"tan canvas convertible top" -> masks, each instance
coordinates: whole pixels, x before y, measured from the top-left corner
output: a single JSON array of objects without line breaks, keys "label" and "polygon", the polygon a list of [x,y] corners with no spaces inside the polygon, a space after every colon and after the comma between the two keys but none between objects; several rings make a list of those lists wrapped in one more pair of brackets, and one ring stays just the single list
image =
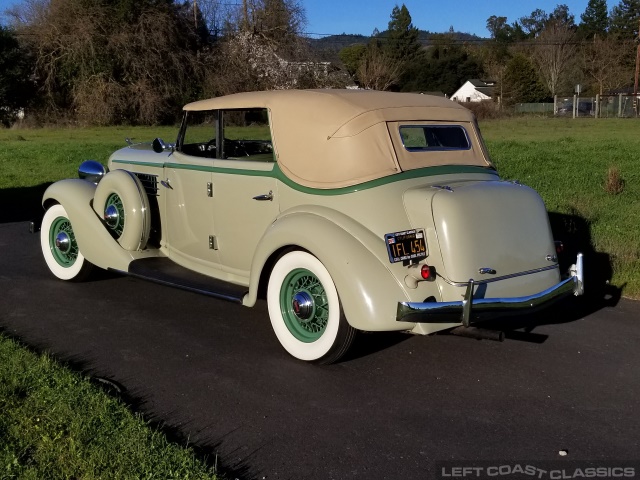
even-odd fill
[{"label": "tan canvas convertible top", "polygon": [[[486,167],[490,164],[478,135],[472,113],[454,102],[444,98],[418,94],[355,90],[284,90],[278,91],[240,93],[191,103],[183,107],[188,111],[225,109],[267,108],[270,113],[272,137],[280,168],[289,178],[305,186],[317,188],[335,188],[353,185],[410,169],[439,165],[477,165]],[[463,125],[469,135],[472,147],[469,151],[410,152],[403,147],[397,125],[404,124],[437,124],[443,122]]]}]

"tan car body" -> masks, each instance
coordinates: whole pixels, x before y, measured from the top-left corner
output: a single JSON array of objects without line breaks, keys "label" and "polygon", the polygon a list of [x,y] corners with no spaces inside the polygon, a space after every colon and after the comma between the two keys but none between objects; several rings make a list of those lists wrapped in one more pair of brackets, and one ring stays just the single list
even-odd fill
[{"label": "tan car body", "polygon": [[[491,163],[472,113],[449,100],[421,95],[342,91],[282,91],[239,94],[196,102],[185,107],[186,112],[249,108],[268,110],[274,161],[253,161],[249,158],[200,158],[182,153],[179,145],[156,154],[148,144],[131,145],[114,153],[109,160],[108,171],[123,170],[155,178],[158,186],[154,196],[157,207],[156,244],[130,250],[123,248],[105,226],[99,210],[92,202],[98,186],[85,180],[64,180],[51,186],[44,195],[43,205],[62,204],[68,213],[80,251],[88,261],[98,266],[128,273],[131,261],[150,257],[168,257],[177,265],[212,278],[247,287],[241,303],[253,307],[275,261],[283,251],[294,249],[309,252],[326,267],[337,289],[347,321],[354,329],[372,331],[409,330],[422,335],[464,324],[463,316],[434,316],[433,322],[414,313],[401,318],[399,304],[460,304],[475,299],[528,297],[555,287],[562,281],[544,203],[537,194],[526,186],[500,180]],[[468,135],[469,149],[405,149],[400,128],[427,126],[460,125]],[[428,255],[418,262],[391,262],[384,235],[413,229],[424,230]],[[424,282],[415,269],[428,263],[436,275]],[[271,196],[269,201],[255,201],[259,196]],[[479,275],[482,268],[493,273]]]}]

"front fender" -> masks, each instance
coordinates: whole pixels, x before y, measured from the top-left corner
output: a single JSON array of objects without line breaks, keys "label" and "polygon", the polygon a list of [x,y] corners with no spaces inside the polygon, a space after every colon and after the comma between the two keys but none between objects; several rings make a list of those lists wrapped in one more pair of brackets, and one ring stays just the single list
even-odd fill
[{"label": "front fender", "polygon": [[[335,211],[323,212],[311,208],[305,211],[288,212],[277,220],[267,231],[259,243],[252,264],[249,293],[243,303],[250,306],[255,303],[261,273],[270,257],[276,252],[284,248],[293,247],[304,249],[316,256],[327,268],[335,283],[347,320],[354,328],[370,331],[407,330],[415,327],[414,323],[396,321],[396,313],[398,299],[408,297],[398,281],[383,262],[372,251],[371,247],[379,243],[376,247],[384,249],[384,241],[349,218]],[[327,215],[335,217],[327,219]]]},{"label": "front fender", "polygon": [[123,249],[107,230],[101,220],[96,214],[91,206],[97,185],[85,180],[77,179],[65,179],[50,185],[44,193],[42,203],[45,208],[53,202],[61,204],[65,209],[71,222],[79,249],[84,257],[93,264],[104,269],[111,268],[123,271],[127,271],[129,263],[134,259],[140,258],[146,255],[141,252],[130,252]]}]

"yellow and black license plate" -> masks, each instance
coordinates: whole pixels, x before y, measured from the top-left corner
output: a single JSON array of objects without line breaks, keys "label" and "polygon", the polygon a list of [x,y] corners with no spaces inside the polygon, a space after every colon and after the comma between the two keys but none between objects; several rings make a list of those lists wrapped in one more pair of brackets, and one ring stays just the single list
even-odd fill
[{"label": "yellow and black license plate", "polygon": [[385,234],[385,241],[387,248],[390,262],[394,263],[402,261],[406,261],[419,260],[427,257],[427,249],[424,231],[415,229],[405,231]]}]

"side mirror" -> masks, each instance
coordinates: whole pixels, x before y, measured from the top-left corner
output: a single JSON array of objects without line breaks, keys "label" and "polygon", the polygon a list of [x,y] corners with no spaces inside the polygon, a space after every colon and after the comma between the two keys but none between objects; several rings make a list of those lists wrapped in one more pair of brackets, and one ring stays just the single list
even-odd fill
[{"label": "side mirror", "polygon": [[173,152],[175,148],[175,144],[166,144],[162,139],[158,138],[157,138],[153,140],[152,145],[154,152],[159,153],[169,150]]}]

